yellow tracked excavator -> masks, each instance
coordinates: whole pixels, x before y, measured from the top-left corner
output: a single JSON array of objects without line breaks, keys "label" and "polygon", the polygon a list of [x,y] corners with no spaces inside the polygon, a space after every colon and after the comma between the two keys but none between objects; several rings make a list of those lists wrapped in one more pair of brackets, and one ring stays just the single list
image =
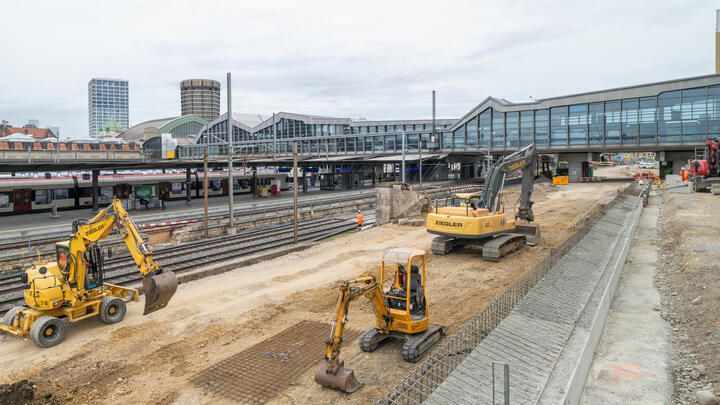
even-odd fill
[{"label": "yellow tracked excavator", "polygon": [[[323,386],[351,393],[362,387],[362,383],[357,380],[352,369],[344,368],[344,362],[339,359],[340,352],[343,341],[343,332],[348,320],[349,303],[363,294],[371,301],[375,316],[375,326],[365,331],[358,342],[362,351],[373,352],[383,343],[392,338],[405,340],[402,349],[402,357],[409,362],[416,362],[445,335],[445,327],[429,324],[429,309],[426,299],[426,258],[424,250],[404,248],[388,249],[383,256],[378,280],[371,273],[364,273],[355,279],[342,282],[336,306],[335,316],[326,345],[325,359],[315,375],[315,381]],[[392,281],[388,278],[389,289],[385,290],[383,286],[386,273],[390,274],[394,270]]]},{"label": "yellow tracked excavator", "polygon": [[[484,187],[481,193],[457,193],[451,199],[451,203],[444,207],[438,207],[437,201],[432,211],[427,216],[426,224],[428,232],[437,235],[432,242],[432,253],[439,255],[447,255],[457,247],[476,245],[482,245],[482,258],[491,261],[498,261],[503,257],[521,249],[526,245],[536,245],[540,239],[540,229],[538,225],[529,223],[534,221],[531,196],[535,178],[534,170],[537,162],[536,148],[531,144],[497,161],[486,174]],[[522,187],[519,202],[519,209],[514,217],[505,212],[501,197],[506,177],[510,174],[522,170]],[[518,223],[523,219],[526,223]]]},{"label": "yellow tracked excavator", "polygon": [[176,291],[178,283],[176,275],[170,271],[163,271],[153,257],[150,249],[143,240],[120,200],[115,199],[108,208],[101,210],[89,221],[74,221],[71,240],[56,243],[56,261],[48,263],[40,261],[20,276],[24,285],[25,306],[14,307],[7,312],[0,323],[0,330],[7,332],[22,338],[30,337],[40,347],[52,347],[63,341],[66,324],[97,316],[106,324],[113,324],[122,321],[126,312],[126,302],[139,300],[139,290],[104,282],[103,254],[97,243],[108,236],[114,228],[118,230],[142,276],[142,282],[145,299],[144,315],[164,308]]}]

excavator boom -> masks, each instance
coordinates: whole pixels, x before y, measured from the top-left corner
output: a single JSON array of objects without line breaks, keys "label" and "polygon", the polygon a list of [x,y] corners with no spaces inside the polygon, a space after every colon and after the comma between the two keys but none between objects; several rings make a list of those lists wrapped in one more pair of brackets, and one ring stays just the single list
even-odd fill
[{"label": "excavator boom", "polygon": [[366,273],[356,279],[343,282],[340,287],[338,300],[336,305],[335,318],[332,324],[329,338],[326,342],[326,349],[325,360],[315,374],[315,381],[320,385],[349,393],[354,392],[363,386],[355,377],[353,370],[344,367],[344,362],[339,360],[340,351],[343,341],[343,331],[348,320],[347,316],[349,309],[350,302],[362,294],[368,296],[371,300],[378,322],[386,327],[389,314],[384,302],[385,301],[381,286],[377,282],[374,276]]},{"label": "excavator boom", "polygon": [[115,199],[107,213],[115,216],[115,223],[142,276],[142,283],[145,300],[144,315],[148,314],[166,307],[169,301],[176,292],[178,283],[176,275],[170,271],[163,271],[153,258],[152,253],[143,240],[136,226],[119,200]]},{"label": "excavator boom", "polygon": [[[114,199],[109,207],[101,211],[86,223],[74,223],[74,233],[69,243],[71,254],[75,257],[81,257],[91,245],[102,239],[106,238],[111,232],[113,227],[117,228],[137,267],[143,277],[142,282],[145,299],[144,315],[151,313],[165,307],[177,289],[177,278],[173,272],[162,270],[159,265],[153,258],[150,248],[146,245],[134,223],[122,205],[120,200]],[[71,270],[69,281],[77,284],[79,290],[85,289],[85,282],[87,269],[80,260],[76,260]]]}]

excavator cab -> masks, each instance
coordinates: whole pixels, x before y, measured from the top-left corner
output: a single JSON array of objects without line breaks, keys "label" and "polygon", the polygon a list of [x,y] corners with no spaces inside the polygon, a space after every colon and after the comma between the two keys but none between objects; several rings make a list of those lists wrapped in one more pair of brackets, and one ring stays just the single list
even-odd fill
[{"label": "excavator cab", "polygon": [[[385,272],[394,270],[394,276],[390,287],[385,291],[386,299],[386,303],[389,308],[405,311],[405,316],[417,318],[419,316],[425,315],[425,296],[424,292],[425,276],[425,259],[424,252],[407,249],[392,249],[385,253],[381,270],[381,280],[384,280]],[[408,266],[411,270],[408,272]]]}]

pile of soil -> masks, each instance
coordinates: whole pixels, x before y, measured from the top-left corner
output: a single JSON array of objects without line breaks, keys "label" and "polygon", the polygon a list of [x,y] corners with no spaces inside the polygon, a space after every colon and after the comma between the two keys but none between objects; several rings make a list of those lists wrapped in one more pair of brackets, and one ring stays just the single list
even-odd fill
[{"label": "pile of soil", "polygon": [[663,196],[660,214],[660,230],[662,238],[661,253],[661,267],[656,279],[656,283],[661,293],[663,306],[662,317],[672,325],[672,339],[673,353],[672,360],[674,383],[673,404],[695,403],[696,391],[711,390],[720,398],[720,313],[720,278],[717,273],[720,260],[720,250],[716,249],[720,242],[720,216],[716,215],[720,198],[707,193],[673,193],[669,190]]},{"label": "pile of soil", "polygon": [[33,402],[35,387],[33,383],[27,380],[22,380],[15,383],[9,384],[0,384],[0,404],[29,404]]}]

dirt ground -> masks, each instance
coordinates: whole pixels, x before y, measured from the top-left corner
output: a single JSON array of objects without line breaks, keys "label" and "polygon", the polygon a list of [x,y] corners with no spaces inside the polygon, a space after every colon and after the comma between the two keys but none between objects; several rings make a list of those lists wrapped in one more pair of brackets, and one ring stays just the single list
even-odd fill
[{"label": "dirt ground", "polygon": [[717,273],[720,260],[720,218],[717,214],[720,197],[709,193],[689,193],[687,188],[670,188],[663,195],[660,222],[662,239],[661,254],[662,266],[656,280],[661,292],[663,304],[662,314],[672,327],[674,393],[673,404],[695,403],[695,392],[699,390],[711,390],[720,398],[720,305],[720,278]]},{"label": "dirt ground", "polygon": [[[391,224],[327,240],[307,250],[182,285],[167,308],[143,318],[141,304],[129,304],[126,320],[110,327],[92,319],[70,327],[62,345],[49,349],[41,349],[30,343],[6,336],[0,338],[0,383],[13,383],[26,379],[35,384],[36,403],[170,403],[187,404],[224,402],[216,397],[209,397],[187,381],[194,374],[305,319],[330,322],[336,299],[337,280],[348,279],[364,271],[376,271],[383,251],[391,247],[413,247],[428,250],[433,237],[424,228]],[[545,184],[536,186],[534,212],[542,230],[542,242],[498,263],[483,262],[476,252],[466,251],[443,257],[429,257],[427,290],[431,321],[446,326],[450,334],[476,313],[496,294],[525,272],[551,248],[560,244],[570,235],[583,214],[614,197],[620,183],[588,183],[557,187]],[[271,403],[367,403],[383,394],[416,366],[402,361],[399,343],[390,342],[374,353],[363,353],[354,342],[343,347],[342,358],[365,385],[359,392],[349,395],[322,388],[313,383],[314,366]],[[369,303],[362,299],[352,304],[349,328],[365,329],[374,325]],[[517,186],[507,188],[506,207],[517,201]]]}]

